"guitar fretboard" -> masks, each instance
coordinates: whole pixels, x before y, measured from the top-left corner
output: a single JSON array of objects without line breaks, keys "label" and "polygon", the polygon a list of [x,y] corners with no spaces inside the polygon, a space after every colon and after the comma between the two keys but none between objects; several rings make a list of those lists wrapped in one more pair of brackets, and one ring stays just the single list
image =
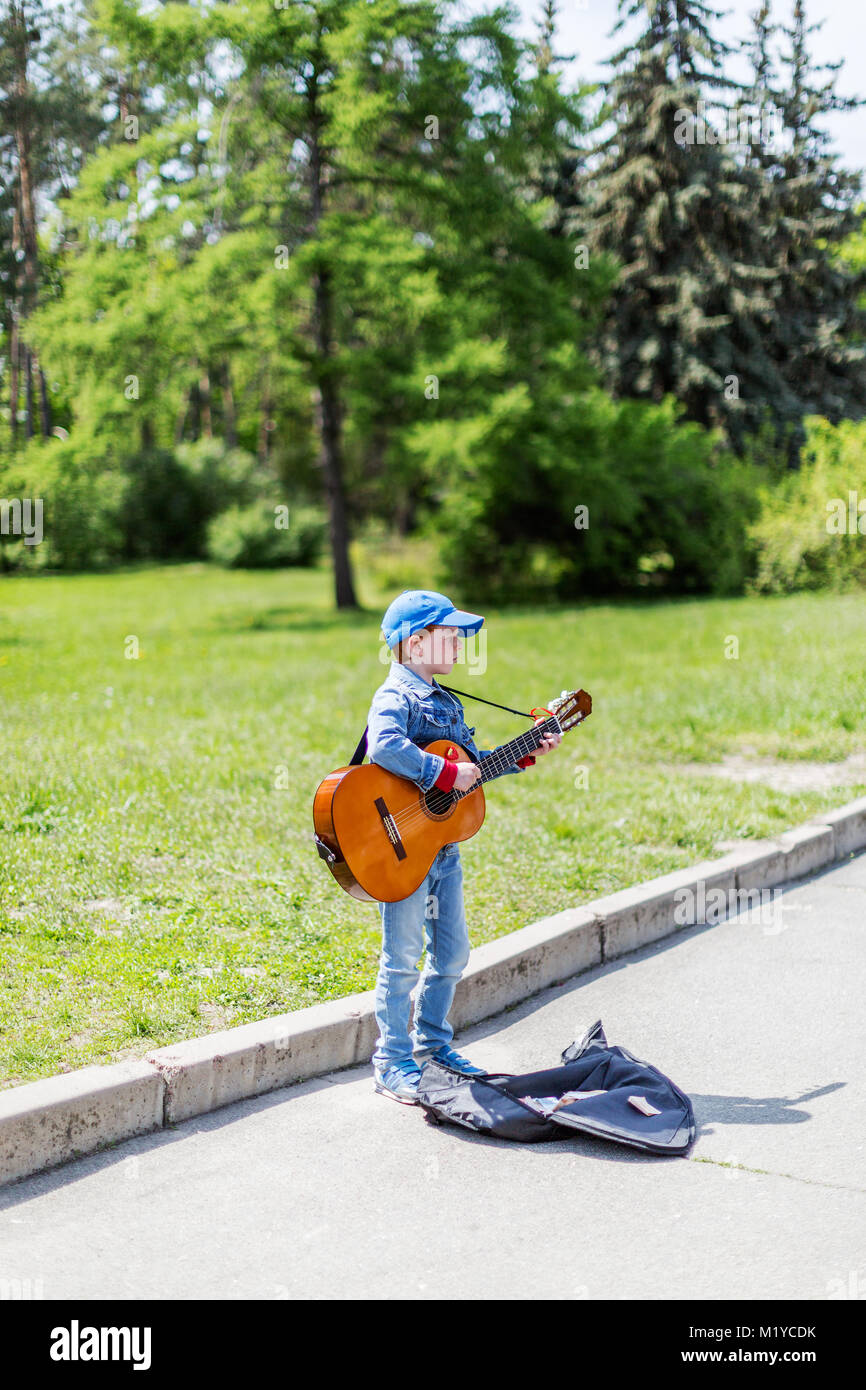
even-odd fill
[{"label": "guitar fretboard", "polygon": [[455,801],[476,791],[480,784],[491,780],[526,754],[533,753],[540,745],[546,733],[552,732],[563,734],[558,719],[554,715],[507,743],[496,748],[479,762],[480,780],[475,781],[472,787],[464,791],[452,791],[446,794]]}]

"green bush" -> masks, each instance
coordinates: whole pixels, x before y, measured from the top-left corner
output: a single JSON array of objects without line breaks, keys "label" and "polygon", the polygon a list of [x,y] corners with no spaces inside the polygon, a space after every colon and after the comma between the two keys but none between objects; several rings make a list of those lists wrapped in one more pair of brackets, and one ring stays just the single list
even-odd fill
[{"label": "green bush", "polygon": [[156,448],[136,454],[127,461],[127,489],[121,518],[124,536],[124,558],[133,560],[193,558],[201,554],[204,531],[208,518],[204,511],[195,479],[191,478],[172,451],[164,448]]},{"label": "green bush", "polygon": [[418,430],[410,443],[431,475],[441,479],[442,511],[430,528],[441,537],[438,583],[485,602],[568,600],[585,595],[652,592],[729,594],[740,591],[751,570],[747,528],[758,512],[756,468],[725,451],[714,434],[681,419],[681,412],[671,398],[660,404],[633,400],[614,401],[598,389],[570,393],[561,382],[551,381],[535,396],[513,389],[482,417],[451,423],[448,430]]},{"label": "green bush", "polygon": [[259,462],[253,455],[238,447],[230,448],[221,439],[205,438],[195,442],[183,443],[175,447],[175,456],[197,497],[201,513],[208,521],[231,506],[249,505],[272,491],[274,486],[274,475],[268,466]]},{"label": "green bush", "polygon": [[[255,500],[274,489],[274,475],[243,450],[227,448],[221,440],[207,439],[170,449],[159,447],[120,456],[115,445],[81,435],[67,439],[31,440],[15,462],[0,473],[0,499],[42,499],[44,541],[27,546],[22,538],[0,535],[0,569],[102,569],[131,560],[197,558],[207,555],[209,522],[226,509],[255,511]],[[253,521],[247,523],[252,554],[265,558],[227,561],[240,564],[305,564],[314,542],[315,527],[298,512],[298,532],[268,534],[264,547],[256,547]],[[232,520],[223,529],[223,546],[231,549]]]},{"label": "green bush", "polygon": [[748,532],[755,551],[755,572],[749,588],[755,593],[781,593],[807,589],[829,589],[839,591],[866,584],[866,422],[843,421],[836,427],[820,416],[806,420],[806,439],[800,468],[769,482],[758,491],[762,511]]},{"label": "green bush", "polygon": [[57,569],[74,570],[107,568],[121,560],[124,548],[122,516],[128,481],[120,471],[112,468],[110,460],[94,457],[89,451],[70,440],[33,440],[17,461],[0,473],[0,499],[30,499],[32,503],[42,500],[42,541],[36,545],[25,544],[23,538],[0,535],[0,568],[25,570]]},{"label": "green bush", "polygon": [[280,508],[262,502],[245,507],[233,506],[212,520],[207,529],[207,555],[216,562],[229,568],[267,568],[287,566],[312,566],[318,561],[325,538],[326,518],[321,510],[306,506],[288,508],[288,526],[280,526]]},{"label": "green bush", "polygon": [[364,573],[377,588],[398,592],[405,588],[427,588],[437,560],[437,543],[432,537],[425,540],[417,536],[400,535],[378,518],[371,518],[358,528],[358,533],[350,543],[350,559],[354,569]]},{"label": "green bush", "polygon": [[230,449],[219,439],[206,439],[179,445],[173,450],[158,448],[136,454],[125,463],[129,478],[123,518],[126,558],[197,558],[205,555],[208,523],[227,507],[252,503],[256,496],[273,484],[273,476],[261,468],[254,457],[241,449]]}]

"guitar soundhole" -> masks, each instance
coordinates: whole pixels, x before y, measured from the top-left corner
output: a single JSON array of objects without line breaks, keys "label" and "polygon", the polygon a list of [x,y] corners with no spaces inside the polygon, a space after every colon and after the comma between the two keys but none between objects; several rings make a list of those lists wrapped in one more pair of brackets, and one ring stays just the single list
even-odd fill
[{"label": "guitar soundhole", "polygon": [[424,809],[431,818],[441,820],[446,818],[456,804],[456,800],[452,791],[444,791],[436,787],[432,787],[422,795],[422,804]]}]

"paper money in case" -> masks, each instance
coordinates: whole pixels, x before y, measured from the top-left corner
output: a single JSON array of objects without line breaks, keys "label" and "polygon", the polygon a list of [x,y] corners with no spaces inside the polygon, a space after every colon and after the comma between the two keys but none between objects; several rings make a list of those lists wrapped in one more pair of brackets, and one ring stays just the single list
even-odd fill
[{"label": "paper money in case", "polygon": [[628,1101],[631,1105],[642,1113],[649,1116],[661,1113],[659,1109],[651,1105],[644,1096],[629,1096]]},{"label": "paper money in case", "polygon": [[520,1097],[521,1100],[539,1113],[546,1116],[567,1105],[595,1096],[607,1093],[605,1088],[584,1091],[576,1090],[563,1093],[560,1097]]},{"label": "paper money in case", "polygon": [[[663,1156],[686,1155],[696,1137],[697,1128],[691,1099],[663,1071],[622,1046],[609,1044],[600,1018],[561,1053],[560,1065],[521,1074],[499,1073],[464,1075],[429,1056],[422,1066],[417,1098],[428,1122],[452,1124],[494,1137],[522,1143],[540,1143],[564,1138],[564,1131],[577,1132]],[[590,1094],[600,1081],[604,1088],[602,1094]],[[580,1099],[571,1099],[567,1093],[577,1091]],[[629,1096],[634,1096],[638,1104],[629,1103]]]}]

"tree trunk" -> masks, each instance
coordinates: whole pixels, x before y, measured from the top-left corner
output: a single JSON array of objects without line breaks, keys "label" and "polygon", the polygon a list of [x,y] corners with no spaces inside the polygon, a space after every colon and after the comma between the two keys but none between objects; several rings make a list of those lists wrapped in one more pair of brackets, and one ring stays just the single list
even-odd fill
[{"label": "tree trunk", "polygon": [[180,444],[183,440],[186,423],[189,414],[190,406],[190,389],[187,389],[183,396],[182,402],[176,418],[174,434],[174,440],[175,444]]},{"label": "tree trunk", "polygon": [[211,401],[210,379],[207,367],[204,367],[201,372],[198,385],[200,407],[201,431],[205,437],[212,438],[213,434],[212,424]]},{"label": "tree trunk", "polygon": [[13,446],[17,442],[19,391],[19,355],[20,351],[18,313],[17,307],[13,306],[11,317],[10,348],[10,419],[11,435]]},{"label": "tree trunk", "polygon": [[[189,389],[189,409],[191,417],[191,425],[192,439],[197,442],[201,435],[201,406],[199,386],[197,381],[193,381]],[[195,369],[198,364],[193,364]]]},{"label": "tree trunk", "polygon": [[[332,334],[333,313],[331,280],[328,268],[320,260],[313,278],[313,327],[317,356],[314,384],[316,419],[320,442],[320,466],[322,470],[328,507],[330,542],[333,560],[336,604],[338,609],[357,608],[348,544],[348,530],[343,479],[341,414],[338,389],[334,374]],[[311,131],[310,160],[312,204],[312,233],[314,237],[323,212],[324,194],[324,174],[319,134],[322,119],[317,104],[317,79],[314,74],[307,88]]]},{"label": "tree trunk", "polygon": [[[37,232],[31,168],[31,135],[28,123],[30,98],[28,70],[27,19],[22,5],[11,3],[10,16],[14,39],[11,45],[13,77],[11,85],[14,99],[11,104],[14,115],[13,135],[17,160],[17,179],[13,217],[12,245],[14,251],[23,251],[23,260],[16,275],[15,302],[13,309],[12,378],[11,382],[12,430],[13,439],[17,436],[18,364],[22,344],[20,319],[26,319],[35,305],[37,277]],[[30,350],[24,345],[26,394],[26,436],[29,440],[34,434],[32,363]]]},{"label": "tree trunk", "polygon": [[397,503],[395,514],[395,523],[397,534],[402,537],[407,537],[414,526],[415,520],[415,498],[407,491]]},{"label": "tree trunk", "polygon": [[224,430],[225,441],[228,448],[235,448],[237,443],[236,416],[232,382],[230,361],[226,359],[223,364],[221,378],[221,392],[223,408]]},{"label": "tree trunk", "polygon": [[38,359],[34,354],[34,365],[38,376],[40,400],[40,421],[42,436],[46,438],[50,437],[52,428],[52,413],[44,373],[38,363]]},{"label": "tree trunk", "polygon": [[342,473],[340,408],[337,389],[329,370],[331,358],[330,333],[331,311],[330,275],[321,267],[314,278],[314,326],[319,359],[319,378],[316,390],[316,418],[321,444],[321,461],[328,503],[330,540],[333,558],[337,609],[357,607],[348,548],[348,532]]},{"label": "tree trunk", "polygon": [[268,459],[270,450],[270,416],[272,405],[270,390],[270,368],[268,365],[261,403],[261,408],[257,448],[257,457],[261,462],[266,463]]},{"label": "tree trunk", "polygon": [[31,135],[28,123],[30,98],[28,72],[27,20],[22,7],[13,5],[12,12],[21,31],[14,46],[14,136],[18,167],[18,206],[20,214],[20,237],[24,255],[25,315],[31,311],[35,297],[37,274],[37,231],[31,167]]},{"label": "tree trunk", "polygon": [[34,411],[33,388],[32,357],[31,350],[25,346],[25,382],[26,422],[25,430],[28,441],[34,434]]},{"label": "tree trunk", "polygon": [[23,289],[22,282],[22,274],[19,256],[21,249],[21,221],[19,211],[19,199],[16,191],[12,212],[12,228],[11,247],[16,265],[15,286],[11,312],[10,353],[10,388],[11,434],[13,446],[17,440],[18,432],[18,413],[20,389],[21,336],[20,331],[20,308]]}]

